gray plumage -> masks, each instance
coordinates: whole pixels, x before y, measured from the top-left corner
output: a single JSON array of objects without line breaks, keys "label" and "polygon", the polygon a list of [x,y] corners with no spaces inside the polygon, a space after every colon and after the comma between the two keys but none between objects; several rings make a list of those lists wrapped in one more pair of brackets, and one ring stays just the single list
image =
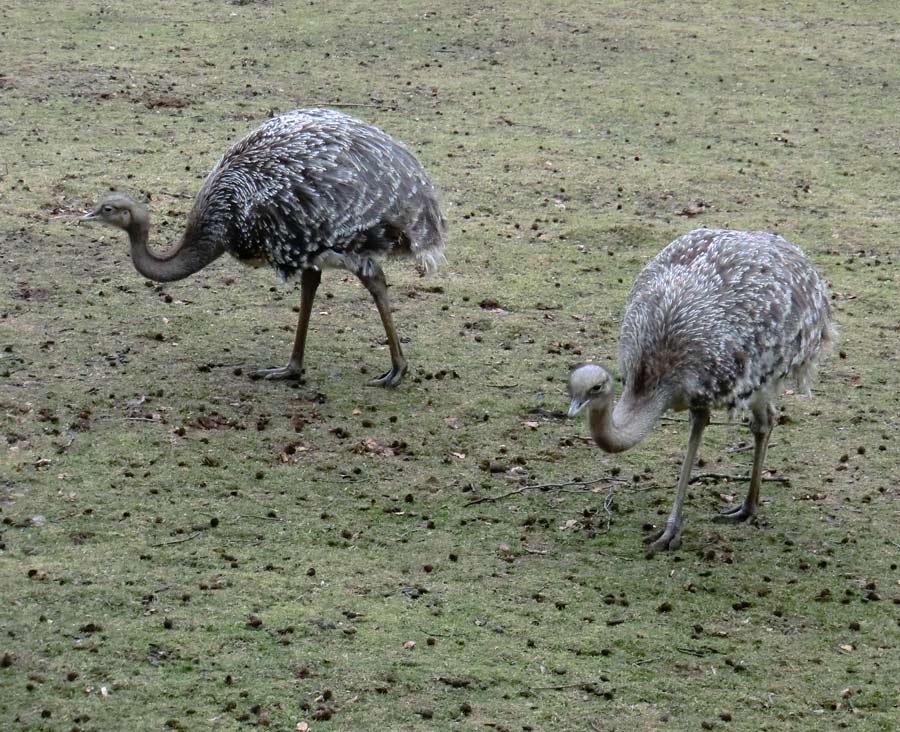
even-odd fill
[{"label": "gray plumage", "polygon": [[804,392],[809,392],[809,379],[820,352],[832,339],[827,292],[823,280],[799,248],[774,233],[699,229],[679,237],[657,254],[639,275],[631,291],[623,319],[619,347],[621,373],[626,387],[638,395],[661,389],[670,393],[674,408],[730,408],[745,407],[758,390],[774,391],[783,378],[793,377]]},{"label": "gray plumage", "polygon": [[128,231],[134,265],[142,274],[155,281],[171,281],[189,276],[226,252],[251,267],[267,263],[285,280],[299,274],[302,283],[300,312],[292,357],[285,368],[261,370],[257,375],[272,379],[298,378],[302,372],[306,334],[314,298],[323,268],[338,267],[356,274],[373,297],[386,332],[392,363],[391,369],[372,383],[388,387],[399,383],[407,367],[391,317],[386,282],[378,260],[383,255],[413,256],[422,271],[432,271],[443,257],[445,224],[434,187],[414,155],[401,143],[378,128],[334,110],[313,108],[298,110],[272,118],[231,146],[212,169],[197,195],[179,245],[159,255],[148,249],[149,217],[145,207],[120,194],[107,197],[84,219],[97,220]]},{"label": "gray plumage", "polygon": [[750,491],[742,507],[722,516],[738,521],[755,515],[763,459],[774,420],[774,404],[782,380],[793,377],[806,393],[815,367],[835,339],[825,283],[801,250],[775,233],[700,229],[679,237],[657,254],[638,276],[628,298],[619,341],[619,364],[625,388],[613,410],[612,383],[607,371],[590,363],[575,370],[570,378],[571,415],[588,405],[592,434],[602,448],[614,452],[636,445],[666,409],[691,410],[692,431],[673,509],[665,528],[652,538],[651,550],[676,547],[680,541],[681,505],[699,440],[712,408],[749,408],[756,445]]},{"label": "gray plumage", "polygon": [[375,127],[335,110],[312,108],[293,111],[268,120],[235,144],[217,161],[198,194],[187,223],[197,237],[221,238],[228,253],[245,262],[264,259],[285,279],[308,267],[339,266],[355,272],[367,269],[369,257],[386,254],[413,255],[425,271],[433,270],[442,254],[445,225],[433,186],[418,161],[402,143]]}]

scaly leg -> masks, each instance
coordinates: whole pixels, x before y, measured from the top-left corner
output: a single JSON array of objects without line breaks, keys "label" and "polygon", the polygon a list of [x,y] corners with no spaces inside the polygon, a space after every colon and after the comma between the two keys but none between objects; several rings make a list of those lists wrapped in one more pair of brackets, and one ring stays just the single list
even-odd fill
[{"label": "scaly leg", "polygon": [[372,386],[392,387],[398,385],[407,369],[407,362],[403,355],[399,340],[392,319],[388,298],[387,286],[383,271],[376,262],[370,261],[365,273],[357,271],[357,276],[372,296],[381,318],[388,342],[392,365],[390,370],[369,382]]},{"label": "scaly leg", "polygon": [[682,509],[693,465],[695,461],[702,434],[710,419],[709,409],[697,409],[690,412],[690,419],[691,429],[688,443],[677,486],[675,498],[671,512],[666,521],[665,527],[655,534],[645,539],[645,543],[649,544],[647,555],[651,556],[659,550],[677,549],[681,542]]},{"label": "scaly leg", "polygon": [[305,344],[312,307],[316,292],[321,280],[321,270],[311,268],[302,270],[301,277],[301,296],[300,309],[292,354],[288,364],[284,367],[269,369],[262,369],[255,372],[254,377],[273,380],[298,379],[302,376]]},{"label": "scaly leg", "polygon": [[717,515],[713,520],[724,521],[744,521],[752,518],[756,514],[760,492],[763,468],[770,436],[775,423],[775,410],[769,403],[762,406],[753,408],[750,424],[750,428],[755,440],[755,445],[750,485],[747,495],[742,505]]}]

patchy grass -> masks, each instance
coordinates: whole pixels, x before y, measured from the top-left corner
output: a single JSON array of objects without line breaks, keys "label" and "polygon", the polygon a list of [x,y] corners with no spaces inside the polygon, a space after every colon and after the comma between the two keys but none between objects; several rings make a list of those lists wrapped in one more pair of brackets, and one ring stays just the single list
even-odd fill
[{"label": "patchy grass", "polygon": [[[894,729],[898,715],[897,375],[898,105],[896,7],[819,2],[750,8],[744,3],[496,3],[484,8],[465,3],[131,3],[7,3],[0,11],[0,258],[2,262],[0,379],[5,440],[0,531],[0,727],[10,730],[294,729],[303,721],[312,729],[677,730]],[[843,340],[810,402],[786,394],[767,466],[790,484],[766,483],[758,526],[720,526],[708,517],[744,490],[742,482],[697,483],[690,496],[683,549],[645,561],[640,527],[666,516],[686,436],[684,423],[664,420],[641,446],[621,456],[605,456],[585,441],[583,424],[562,420],[564,377],[577,360],[614,360],[618,323],[629,285],[645,261],[677,234],[701,224],[778,230],[804,247],[830,281]],[[75,216],[109,188],[150,196],[156,240],[174,240],[201,179],[227,144],[271,113],[313,103],[339,105],[408,141],[443,191],[452,230],[448,266],[428,281],[397,264],[388,269],[397,321],[413,368],[403,387],[389,392],[363,386],[389,362],[376,312],[363,288],[339,272],[326,273],[311,328],[305,385],[249,382],[251,368],[283,363],[290,349],[298,292],[225,259],[186,281],[160,287],[139,279],[116,232],[75,225]],[[700,471],[740,475],[748,470],[747,429],[737,424],[708,429]],[[524,486],[557,483],[478,503]]]}]

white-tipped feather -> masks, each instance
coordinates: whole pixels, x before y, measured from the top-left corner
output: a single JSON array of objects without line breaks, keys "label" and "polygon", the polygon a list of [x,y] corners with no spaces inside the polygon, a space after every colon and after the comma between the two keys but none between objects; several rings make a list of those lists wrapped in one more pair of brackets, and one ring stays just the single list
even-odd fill
[{"label": "white-tipped feather", "polygon": [[189,221],[200,237],[221,237],[228,252],[241,261],[264,259],[286,280],[306,267],[341,266],[356,272],[368,257],[397,255],[413,257],[424,271],[433,271],[442,257],[446,224],[433,186],[418,160],[403,144],[380,129],[335,110],[311,108],[286,113],[270,119],[231,146],[215,165],[197,196]]},{"label": "white-tipped feather", "polygon": [[817,362],[831,346],[836,334],[830,318],[827,290],[824,281],[799,248],[778,235],[766,232],[707,229],[696,229],[676,239],[653,258],[637,278],[629,296],[621,329],[618,358],[626,388],[639,393],[661,388],[671,390],[673,407],[743,408],[762,390],[773,398],[782,379],[794,378],[801,389],[807,390]]}]

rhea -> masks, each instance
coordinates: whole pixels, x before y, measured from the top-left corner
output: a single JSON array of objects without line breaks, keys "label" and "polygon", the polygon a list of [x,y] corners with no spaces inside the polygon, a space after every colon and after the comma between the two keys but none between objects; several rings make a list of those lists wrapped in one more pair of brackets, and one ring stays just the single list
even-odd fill
[{"label": "rhea", "polygon": [[297,379],[303,372],[305,344],[312,306],[323,268],[341,268],[355,274],[372,296],[385,330],[392,368],[370,383],[395,387],[408,367],[392,319],[385,276],[378,260],[384,255],[414,257],[422,271],[432,271],[443,257],[445,223],[434,186],[414,155],[400,142],[378,128],[335,110],[308,108],[273,117],[232,145],[214,166],[197,194],[179,244],[159,254],[148,248],[150,223],[147,208],[124,195],[110,195],[82,219],[95,220],[123,229],[129,235],[132,263],[142,275],[159,283],[183,279],[205,267],[226,252],[251,267],[267,263],[283,280],[299,276],[301,285],[299,315],[292,354],[286,367],[260,370],[255,375],[269,379]]},{"label": "rhea", "polygon": [[672,508],[663,528],[646,539],[650,553],[680,547],[683,503],[701,438],[713,409],[749,409],[754,449],[749,489],[742,504],[718,516],[719,520],[744,521],[756,515],[766,450],[775,421],[775,403],[782,381],[791,376],[807,394],[815,366],[835,339],[825,282],[799,248],[775,233],[711,229],[696,229],[676,239],[655,256],[636,279],[628,298],[619,340],[619,364],[624,390],[615,405],[611,373],[599,365],[585,364],[574,369],[569,378],[570,417],[586,408],[592,437],[601,449],[615,454],[637,444],[666,410],[690,411],[690,433]]}]

